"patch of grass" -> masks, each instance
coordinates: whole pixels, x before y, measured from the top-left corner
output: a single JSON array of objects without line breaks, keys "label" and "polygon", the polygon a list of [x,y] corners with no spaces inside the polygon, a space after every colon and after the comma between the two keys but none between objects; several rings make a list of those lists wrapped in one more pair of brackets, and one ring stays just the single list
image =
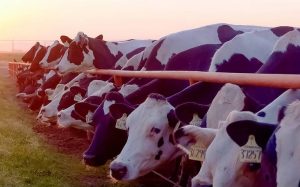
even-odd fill
[{"label": "patch of grass", "polygon": [[15,59],[17,61],[21,61],[22,56],[26,53],[12,53],[4,52],[0,52],[0,61],[7,61],[11,62]]},{"label": "patch of grass", "polygon": [[137,186],[137,183],[122,183],[124,182],[113,183],[108,176],[108,168],[105,166],[99,168],[87,169],[78,158],[60,153],[56,151],[55,147],[46,144],[41,137],[40,137],[32,131],[32,125],[35,124],[34,116],[28,111],[21,107],[20,102],[15,97],[16,90],[14,82],[6,77],[5,77],[3,72],[0,72],[0,151],[0,186],[51,186],[64,187],[73,186],[77,187],[84,186]]}]

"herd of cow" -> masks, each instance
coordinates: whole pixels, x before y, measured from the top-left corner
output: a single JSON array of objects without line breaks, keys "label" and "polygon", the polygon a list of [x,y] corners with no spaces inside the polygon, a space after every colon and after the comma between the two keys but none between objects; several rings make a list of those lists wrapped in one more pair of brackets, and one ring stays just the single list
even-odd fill
[{"label": "herd of cow", "polygon": [[[57,40],[50,46],[46,47],[37,43],[23,56],[22,60],[32,64],[17,75],[17,81],[20,91],[16,96],[27,103],[30,110],[40,110],[37,119],[44,124],[58,124],[61,128],[73,127],[86,131],[91,144],[83,154],[83,159],[87,165],[98,166],[105,164],[108,160],[114,159],[110,165],[110,175],[117,180],[133,180],[165,165],[174,167],[176,172],[170,171],[170,177],[177,179],[181,186],[188,185],[190,180],[193,186],[238,187],[262,186],[267,187],[277,186],[282,187],[300,187],[300,146],[300,101],[300,91],[265,87],[243,86],[200,82],[190,85],[189,81],[179,80],[135,78],[123,78],[123,86],[116,86],[111,76],[86,74],[85,70],[96,68],[102,69],[137,70],[141,71],[152,70],[175,70],[252,73],[285,74],[300,74],[300,29],[286,26],[270,28],[263,27],[223,24],[214,24],[190,30],[186,30],[168,35],[156,40],[104,41],[102,35],[92,39],[80,31],[74,39],[61,35],[61,43]],[[180,164],[171,161],[180,159]]]}]

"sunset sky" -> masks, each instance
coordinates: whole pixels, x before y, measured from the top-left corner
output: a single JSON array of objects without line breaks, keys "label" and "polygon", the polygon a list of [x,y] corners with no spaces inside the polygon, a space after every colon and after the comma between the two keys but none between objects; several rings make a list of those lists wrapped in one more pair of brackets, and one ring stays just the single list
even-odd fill
[{"label": "sunset sky", "polygon": [[0,0],[0,40],[12,39],[17,40],[51,40],[58,39],[60,35],[64,34],[73,38],[79,30],[92,37],[103,33],[105,40],[118,40],[134,38],[147,38],[156,39],[168,34],[182,30],[198,27],[209,24],[224,22],[228,23],[270,26],[288,25],[300,27],[300,0],[250,0],[246,1],[240,0],[208,0],[204,1],[200,0],[49,0]]}]

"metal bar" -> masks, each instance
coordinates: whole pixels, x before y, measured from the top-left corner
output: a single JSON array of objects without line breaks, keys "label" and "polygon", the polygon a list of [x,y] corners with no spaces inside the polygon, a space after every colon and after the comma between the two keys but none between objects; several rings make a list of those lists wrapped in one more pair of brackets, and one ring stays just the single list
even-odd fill
[{"label": "metal bar", "polygon": [[232,73],[212,72],[190,71],[138,71],[116,70],[104,70],[94,69],[92,70],[87,70],[86,73],[97,74],[112,75],[116,76],[127,77],[150,78],[169,79],[185,80],[194,81],[198,81],[220,83],[231,83],[241,85],[248,85],[268,87],[281,88],[300,88],[300,75],[296,74],[269,74],[247,73]]}]

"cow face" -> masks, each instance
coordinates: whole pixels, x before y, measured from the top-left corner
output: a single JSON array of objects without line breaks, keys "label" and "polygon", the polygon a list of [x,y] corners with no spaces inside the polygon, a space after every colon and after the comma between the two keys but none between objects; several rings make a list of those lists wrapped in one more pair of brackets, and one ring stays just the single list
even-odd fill
[{"label": "cow face", "polygon": [[299,135],[300,131],[299,121],[300,117],[300,104],[299,99],[288,106],[285,112],[285,115],[280,124],[280,125],[269,140],[265,151],[263,156],[262,165],[263,172],[262,177],[264,181],[263,185],[272,183],[275,186],[281,187],[286,186],[291,186],[295,187],[299,186],[300,177],[299,173],[300,167],[299,163],[300,159],[299,143],[300,141]]},{"label": "cow face", "polygon": [[62,56],[64,53],[65,49],[63,45],[58,42],[60,41],[55,40],[53,44],[47,48],[47,49],[46,53],[44,57],[39,63],[42,68],[46,68],[55,66],[60,60]]},{"label": "cow face", "polygon": [[67,108],[76,103],[82,100],[86,93],[86,90],[81,88],[82,87],[76,86],[74,86],[70,88],[70,90],[64,93],[61,98],[57,108],[58,110],[59,111],[60,111]]},{"label": "cow face", "polygon": [[62,74],[73,71],[77,71],[90,68],[93,67],[93,62],[95,58],[93,52],[89,47],[89,40],[87,36],[83,33],[79,32],[75,38],[74,41],[71,42],[69,47],[65,52],[61,60],[57,66],[58,71]]},{"label": "cow face", "polygon": [[109,113],[109,108],[112,104],[117,103],[124,103],[124,99],[120,93],[116,92],[111,92],[106,95],[104,100],[96,110],[92,119],[92,124],[97,126],[95,128],[95,133],[92,141],[88,149],[84,152],[83,157],[84,160],[87,165],[96,166],[103,165],[108,160],[114,157],[120,152],[124,145],[127,138],[127,133],[126,131],[115,128],[116,121]]},{"label": "cow face", "polygon": [[38,50],[40,46],[40,43],[39,42],[35,42],[37,43],[32,47],[31,48],[27,53],[26,51],[26,54],[22,57],[22,61],[25,62],[32,62],[36,54],[36,53]]},{"label": "cow face", "polygon": [[[177,121],[174,116],[174,107],[169,104],[164,97],[158,94],[151,94],[146,100],[146,101],[137,107],[128,117],[126,121],[126,127],[128,130],[128,139],[123,149],[116,159],[110,164],[111,175],[118,180],[132,180],[149,172],[158,166],[178,156],[178,150],[176,146],[169,141],[169,138]],[[110,112],[114,114],[114,111]]]},{"label": "cow face", "polygon": [[255,181],[254,179],[258,174],[257,170],[259,168],[257,164],[250,165],[243,163],[239,161],[239,154],[240,148],[229,136],[226,130],[227,126],[232,123],[241,121],[246,122],[252,121],[253,123],[257,120],[254,114],[250,112],[241,112],[233,111],[227,117],[226,121],[220,122],[220,128],[216,134],[215,138],[211,143],[206,152],[206,156],[201,169],[197,176],[194,177],[192,181],[193,185],[199,185],[228,186],[253,186]]},{"label": "cow face", "polygon": [[[64,109],[66,110],[61,110],[58,114],[58,123],[60,126],[67,127],[71,126],[71,125],[78,128],[90,128],[90,125],[86,125],[91,123],[92,121],[92,117],[96,108],[93,107],[94,105],[83,104],[84,102],[91,103],[95,103],[96,106],[100,105],[100,104],[104,97],[104,95],[114,89],[116,87],[111,83],[105,82],[105,84],[100,84],[99,90],[89,97],[83,100],[80,105],[73,105],[68,108]],[[94,110],[87,110],[87,111],[80,108],[80,106],[86,107],[88,108],[92,107],[93,109]],[[73,91],[72,95],[74,95],[75,102],[79,102],[75,97],[76,92]],[[62,105],[59,105],[58,110],[60,110]],[[64,99],[62,97],[61,102],[62,103]],[[94,84],[90,86],[95,86],[95,84]],[[73,101],[72,98],[71,101]]]},{"label": "cow face", "polygon": [[41,45],[40,45],[37,51],[36,52],[36,53],[32,62],[29,68],[30,70],[30,71],[34,72],[40,69],[40,64],[39,66],[40,61],[44,58],[45,54],[46,54],[47,48]]}]

